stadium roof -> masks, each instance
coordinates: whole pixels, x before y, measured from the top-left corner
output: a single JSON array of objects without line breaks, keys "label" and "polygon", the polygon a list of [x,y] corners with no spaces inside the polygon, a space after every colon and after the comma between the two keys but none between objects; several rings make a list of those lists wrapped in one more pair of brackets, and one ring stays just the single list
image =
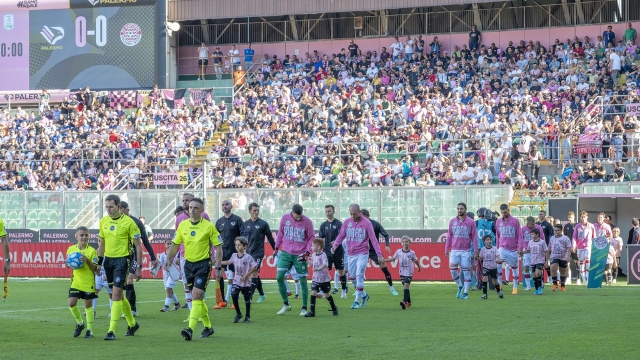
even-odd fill
[{"label": "stadium roof", "polygon": [[395,9],[425,7],[459,5],[479,3],[503,2],[494,0],[359,0],[170,0],[168,8],[169,19],[173,21],[208,19],[219,19],[245,17],[262,17],[305,14],[336,13],[345,12],[382,10],[391,8]]}]

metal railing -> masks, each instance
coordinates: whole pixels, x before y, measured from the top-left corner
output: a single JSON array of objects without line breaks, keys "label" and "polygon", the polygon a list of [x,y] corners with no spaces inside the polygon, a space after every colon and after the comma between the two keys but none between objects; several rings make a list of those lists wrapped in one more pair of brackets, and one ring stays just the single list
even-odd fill
[{"label": "metal railing", "polygon": [[[484,31],[547,28],[607,23],[640,20],[640,9],[625,2],[626,10],[617,11],[618,7],[616,0],[586,1],[574,3],[512,7],[506,6],[489,9],[440,11],[421,12],[417,11],[408,14],[373,16],[330,18],[279,21],[247,22],[242,17],[230,23],[199,25],[183,25],[179,37],[179,46],[197,46],[203,41],[207,44],[268,43],[338,39],[367,38],[421,34],[445,34],[469,32],[474,24]],[[170,6],[180,7],[182,1],[170,1]],[[355,27],[356,19],[363,22],[360,30]],[[206,14],[199,14],[196,19],[206,18]],[[477,18],[481,24],[475,24]]]}]

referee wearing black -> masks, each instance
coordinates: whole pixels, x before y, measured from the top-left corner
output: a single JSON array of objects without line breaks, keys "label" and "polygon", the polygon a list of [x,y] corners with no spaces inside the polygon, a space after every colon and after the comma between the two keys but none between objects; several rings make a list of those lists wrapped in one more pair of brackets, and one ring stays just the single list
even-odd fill
[{"label": "referee wearing black", "polygon": [[[331,270],[335,265],[335,268],[338,273],[342,291],[342,298],[346,298],[347,290],[346,274],[344,268],[344,248],[341,246],[337,247],[334,254],[331,250],[334,242],[341,230],[342,222],[335,218],[335,209],[333,205],[325,205],[325,213],[327,220],[320,225],[319,232],[319,237],[325,239],[325,246],[324,251],[328,260],[328,269]],[[337,295],[337,285],[336,283],[332,293]]]},{"label": "referee wearing black", "polygon": [[[389,255],[391,254],[389,238],[389,235],[381,224],[375,220],[370,219],[370,215],[368,209],[362,209],[361,212],[365,217],[371,221],[374,231],[376,239],[379,239],[381,234],[385,240],[385,249]],[[377,255],[373,249],[371,242],[370,244],[369,257],[375,264],[379,266],[382,272],[384,273],[386,281],[387,281],[390,287],[390,291],[392,295],[397,296],[398,294],[394,288],[392,278],[390,273],[385,263],[384,262],[380,263]]]},{"label": "referee wearing black", "polygon": [[[232,213],[232,204],[230,200],[224,200],[222,203],[222,210],[224,215],[216,221],[215,226],[219,233],[222,242],[223,256],[222,261],[226,261],[230,259],[233,253],[237,252],[235,248],[235,238],[239,236],[247,237],[246,229],[242,218]],[[227,277],[228,288],[226,292],[224,290],[224,280],[221,278],[218,279],[222,295],[227,303],[230,294],[230,290],[232,286],[234,274],[234,268],[233,264],[227,265],[225,276]],[[215,308],[219,308],[217,304]]]},{"label": "referee wearing black", "polygon": [[264,243],[265,237],[275,252],[275,241],[272,232],[268,223],[259,217],[260,206],[256,203],[251,203],[248,207],[250,218],[244,224],[246,231],[248,241],[248,245],[246,252],[254,258],[258,265],[255,272],[252,273],[252,284],[253,282],[251,293],[252,297],[256,289],[259,291],[259,298],[257,302],[260,303],[264,301],[265,297],[261,280],[259,276],[259,272],[264,256],[264,251],[265,245]]}]

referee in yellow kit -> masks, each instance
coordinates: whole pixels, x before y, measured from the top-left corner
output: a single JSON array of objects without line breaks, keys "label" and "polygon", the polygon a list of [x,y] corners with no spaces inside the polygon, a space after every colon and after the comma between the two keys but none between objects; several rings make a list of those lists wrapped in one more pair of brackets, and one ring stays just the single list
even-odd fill
[{"label": "referee in yellow kit", "polygon": [[212,245],[215,250],[215,279],[221,277],[222,243],[219,238],[220,235],[215,226],[201,216],[204,209],[204,203],[202,199],[194,198],[189,203],[188,211],[190,218],[180,223],[176,231],[175,237],[167,255],[164,267],[167,272],[180,244],[184,243],[184,256],[186,260],[184,267],[184,276],[193,298],[189,319],[189,327],[180,332],[187,341],[191,340],[197,323],[200,318],[205,327],[199,338],[206,338],[214,334],[207,307],[204,303],[203,297],[210,279],[212,270]]},{"label": "referee in yellow kit", "polygon": [[142,269],[142,251],[140,230],[133,220],[119,210],[120,198],[116,195],[110,195],[105,198],[104,204],[108,215],[100,219],[99,228],[98,266],[96,272],[100,273],[100,267],[104,267],[109,286],[112,290],[112,306],[109,330],[104,340],[115,340],[115,331],[121,314],[125,316],[128,326],[126,336],[133,336],[139,327],[132,314],[130,304],[127,299],[123,297],[123,291],[125,287],[131,261],[135,253],[138,266],[135,271],[136,280],[140,280]]}]

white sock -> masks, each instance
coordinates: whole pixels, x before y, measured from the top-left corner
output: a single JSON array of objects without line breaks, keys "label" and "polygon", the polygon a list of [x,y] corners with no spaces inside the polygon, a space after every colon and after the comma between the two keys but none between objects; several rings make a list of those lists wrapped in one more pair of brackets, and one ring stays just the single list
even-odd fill
[{"label": "white sock", "polygon": [[501,265],[498,265],[497,270],[498,268],[497,279],[498,283],[501,284],[502,282],[502,269]]},{"label": "white sock", "polygon": [[510,272],[510,268],[511,269],[509,265],[506,265],[504,269],[504,275],[505,279],[507,282],[510,281],[509,276]]},{"label": "white sock", "polygon": [[518,268],[512,268],[513,284],[513,288],[516,289],[517,289],[518,283]]},{"label": "white sock", "polygon": [[392,291],[396,290],[394,288],[394,286],[390,286],[390,290]]},{"label": "white sock", "polygon": [[112,307],[112,303],[113,303],[112,299],[109,299],[109,304],[110,310]]},{"label": "white sock", "polygon": [[169,307],[171,303],[171,298],[166,298],[165,301],[165,307]]},{"label": "white sock", "polygon": [[340,283],[339,278],[340,276],[338,271],[336,270],[334,273],[334,289],[338,289],[339,281]]},{"label": "white sock", "polygon": [[462,282],[460,278],[460,274],[458,271],[458,269],[455,269],[451,268],[450,270],[452,277],[452,278],[459,288],[460,287],[462,286]]},{"label": "white sock", "polygon": [[231,294],[231,283],[230,285],[227,281],[226,287],[225,298],[225,302],[229,303],[229,299]]},{"label": "white sock", "polygon": [[471,284],[471,274],[469,270],[463,270],[464,278],[465,276],[464,287],[464,294],[468,294]]},{"label": "white sock", "polygon": [[176,293],[174,293],[171,298],[171,300],[174,304],[178,304],[179,302],[176,295],[174,294]]},{"label": "white sock", "polygon": [[300,294],[300,284],[299,282],[295,282],[296,295]]},{"label": "white sock", "polygon": [[92,299],[93,310],[94,308],[95,310],[97,306],[97,302],[98,298],[96,298]]},{"label": "white sock", "polygon": [[567,274],[566,283],[571,283],[571,278],[572,280],[571,274],[571,270],[569,265],[567,268]]},{"label": "white sock", "polygon": [[355,302],[359,303],[364,295],[364,291],[358,290],[357,289],[356,294]]}]

